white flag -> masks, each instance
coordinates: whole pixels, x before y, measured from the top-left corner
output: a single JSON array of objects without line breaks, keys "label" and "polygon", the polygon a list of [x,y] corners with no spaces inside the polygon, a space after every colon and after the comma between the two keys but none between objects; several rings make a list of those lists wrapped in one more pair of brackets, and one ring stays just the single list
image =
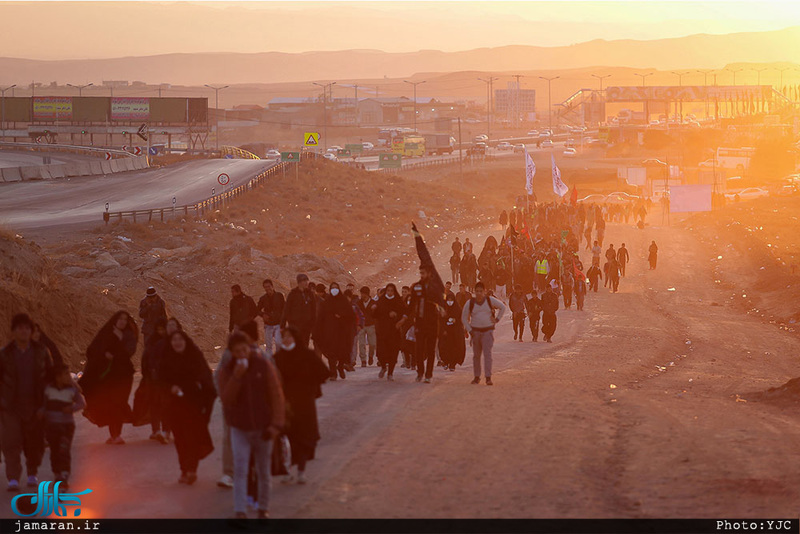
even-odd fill
[{"label": "white flag", "polygon": [[534,162],[532,158],[529,153],[525,149],[526,169],[526,190],[528,195],[533,195],[533,179],[536,171],[536,167]]},{"label": "white flag", "polygon": [[552,168],[553,189],[556,194],[562,197],[569,192],[569,188],[564,183],[561,178],[561,174],[560,170],[557,166],[553,154],[551,154]]}]

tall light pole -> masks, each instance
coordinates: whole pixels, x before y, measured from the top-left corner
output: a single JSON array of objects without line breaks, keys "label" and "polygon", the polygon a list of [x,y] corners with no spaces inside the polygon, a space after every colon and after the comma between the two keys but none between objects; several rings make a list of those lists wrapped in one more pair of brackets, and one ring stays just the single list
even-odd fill
[{"label": "tall light pole", "polygon": [[743,68],[735,69],[726,68],[725,70],[733,73],[733,84],[735,87],[736,83],[736,73],[744,70]]},{"label": "tall light pole", "polygon": [[66,85],[70,87],[77,88],[79,91],[79,97],[82,97],[82,91],[83,89],[94,85],[93,83],[89,83],[84,85],[75,85],[67,83]]},{"label": "tall light pole", "polygon": [[5,88],[0,88],[0,92],[2,95],[2,117],[0,121],[2,123],[2,127],[4,134],[6,129],[5,120],[5,94],[7,90],[12,90],[16,87],[16,83],[12,85]]},{"label": "tall light pole", "polygon": [[493,82],[500,79],[497,77],[491,77],[491,76],[485,79],[483,78],[478,78],[478,80],[483,82],[487,84],[487,136],[491,137],[490,131],[491,129],[491,117],[493,93]]},{"label": "tall light pole", "polygon": [[413,85],[414,111],[414,130],[417,134],[417,102],[416,91],[417,85],[425,83],[426,81],[413,82],[406,80],[404,82]]},{"label": "tall light pole", "polygon": [[220,91],[229,87],[228,85],[224,86],[216,87],[206,84],[205,86],[215,91],[215,120],[216,136],[215,134],[216,142],[216,150],[219,150],[219,139],[220,135],[219,126],[219,101],[218,97]]},{"label": "tall light pole", "polygon": [[312,82],[313,84],[322,88],[323,90],[323,106],[324,104],[323,113],[324,113],[323,120],[323,131],[324,147],[327,153],[327,92],[329,88],[332,96],[332,86],[336,84],[336,82],[331,82],[327,84],[321,84],[316,82]]},{"label": "tall light pole", "polygon": [[645,79],[655,73],[651,72],[649,73],[642,74],[636,73],[634,73],[634,75],[642,78],[642,85],[640,86],[644,87],[646,84]]},{"label": "tall light pole", "polygon": [[779,71],[780,75],[780,85],[779,90],[782,94],[783,92],[783,75],[784,71],[791,70],[793,69],[790,67],[783,67],[785,68],[775,69]]},{"label": "tall light pole", "polygon": [[757,72],[757,85],[761,86],[760,80],[761,72],[766,71],[764,70],[769,70],[769,69],[765,67],[763,68],[758,69],[754,68],[750,69],[751,70]]},{"label": "tall light pole", "polygon": [[539,78],[547,81],[548,83],[548,127],[552,135],[552,120],[551,99],[551,82],[556,79],[560,78],[560,76],[551,77],[547,77],[539,76]]},{"label": "tall light pole", "polygon": [[596,78],[599,80],[600,84],[600,91],[602,94],[603,88],[603,79],[610,77],[611,77],[611,74],[603,75],[592,74],[591,76]]},{"label": "tall light pole", "polygon": [[[699,69],[695,71],[704,75],[704,86],[707,87],[707,81],[708,74],[713,73],[713,69]],[[708,90],[704,88],[705,94],[705,115],[707,119],[709,114],[709,109]]]},{"label": "tall light pole", "polygon": [[521,109],[520,92],[520,84],[519,79],[524,75],[511,75],[516,81],[514,96],[514,117],[513,126],[517,127],[520,120]]},{"label": "tall light pole", "polygon": [[[671,71],[671,73],[677,76],[678,76],[679,82],[679,87],[682,87],[682,77],[685,75],[690,73],[692,71]],[[679,116],[682,123],[682,99],[679,99],[679,105],[680,107]],[[677,108],[678,104],[676,104]]]}]

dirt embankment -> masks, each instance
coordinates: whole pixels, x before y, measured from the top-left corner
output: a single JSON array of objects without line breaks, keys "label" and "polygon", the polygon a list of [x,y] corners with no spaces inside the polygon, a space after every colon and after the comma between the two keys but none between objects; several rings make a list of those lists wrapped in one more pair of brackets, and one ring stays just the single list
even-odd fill
[{"label": "dirt embankment", "polygon": [[707,249],[708,262],[706,267],[715,273],[715,282],[730,291],[730,300],[738,303],[750,313],[776,324],[788,331],[798,331],[797,324],[800,319],[800,227],[797,215],[800,211],[800,197],[770,197],[729,205],[719,211],[695,215],[687,219],[683,224],[694,232]]},{"label": "dirt embankment", "polygon": [[[0,295],[4,304],[0,313],[0,325],[7,325],[12,313],[30,312],[62,348],[74,368],[79,368],[90,338],[113,312],[122,308],[137,316],[139,302],[148,286],[153,285],[166,300],[169,314],[178,317],[213,361],[227,334],[230,285],[238,283],[256,299],[261,293],[261,280],[271,277],[280,291],[289,291],[297,272],[307,272],[313,281],[329,282],[386,283],[391,270],[398,272],[399,265],[416,261],[409,222],[414,219],[431,242],[436,242],[460,221],[489,219],[495,208],[474,205],[466,194],[436,185],[423,185],[396,176],[368,173],[325,162],[305,166],[297,179],[293,171],[278,177],[269,186],[253,191],[203,220],[174,221],[166,223],[113,224],[85,232],[53,236],[28,236],[46,243],[39,246],[11,234],[0,238],[1,259]],[[358,271],[367,268],[371,276]]]}]

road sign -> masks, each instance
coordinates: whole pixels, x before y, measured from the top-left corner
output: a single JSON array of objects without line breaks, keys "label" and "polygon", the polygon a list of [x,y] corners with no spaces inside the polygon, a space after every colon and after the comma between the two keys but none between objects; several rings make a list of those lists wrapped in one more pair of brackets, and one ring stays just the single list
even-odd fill
[{"label": "road sign", "polygon": [[105,152],[105,160],[107,160],[107,161],[112,159],[112,154],[109,152]]},{"label": "road sign", "polygon": [[129,148],[127,145],[123,145],[122,148],[122,150],[127,152]]},{"label": "road sign", "polygon": [[351,151],[348,149],[338,149],[337,152],[337,156],[340,157],[351,157],[352,155]]},{"label": "road sign", "polygon": [[361,144],[346,144],[345,147],[346,150],[350,151],[351,154],[361,154],[363,151],[363,145]]},{"label": "road sign", "polygon": [[402,164],[402,155],[398,154],[379,154],[379,168],[401,168]]},{"label": "road sign", "polygon": [[300,160],[300,152],[281,152],[281,162],[296,162]]},{"label": "road sign", "polygon": [[143,123],[139,128],[137,132],[138,136],[145,141],[148,139],[147,128],[146,124]]},{"label": "road sign", "polygon": [[143,152],[141,147],[135,147],[134,150],[134,155],[138,156],[142,155],[142,151]]},{"label": "road sign", "polygon": [[150,147],[148,151],[149,155],[154,156],[158,154],[158,148],[156,147]]},{"label": "road sign", "polygon": [[223,173],[218,176],[218,182],[223,186],[228,184],[230,180],[229,174]]},{"label": "road sign", "polygon": [[315,147],[319,145],[320,134],[315,132],[306,132],[304,135],[304,146],[308,146]]}]

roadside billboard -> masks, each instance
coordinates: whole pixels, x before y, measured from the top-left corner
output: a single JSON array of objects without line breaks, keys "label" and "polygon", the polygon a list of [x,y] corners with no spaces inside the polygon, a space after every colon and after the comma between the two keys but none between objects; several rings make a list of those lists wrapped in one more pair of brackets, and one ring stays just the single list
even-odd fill
[{"label": "roadside billboard", "polygon": [[695,212],[700,212],[711,211],[712,207],[712,185],[708,184],[696,184],[690,185],[671,186],[669,191],[670,201],[670,213]]},{"label": "roadside billboard", "polygon": [[148,98],[111,98],[111,120],[148,120],[150,115],[150,107]]},{"label": "roadside billboard", "polygon": [[32,105],[33,107],[33,119],[45,121],[72,120],[72,97],[34,97]]}]

